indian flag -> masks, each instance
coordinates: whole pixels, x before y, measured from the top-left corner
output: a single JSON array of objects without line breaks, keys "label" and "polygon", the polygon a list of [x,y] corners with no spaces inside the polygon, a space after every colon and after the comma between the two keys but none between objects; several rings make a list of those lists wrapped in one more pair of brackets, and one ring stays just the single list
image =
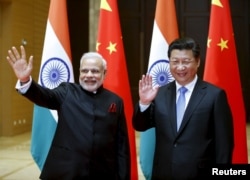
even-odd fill
[{"label": "indian flag", "polygon": [[[63,82],[74,82],[72,63],[71,62],[71,56],[69,35],[67,15],[66,0],[51,0],[50,5],[49,13],[47,22],[46,29],[44,44],[39,77],[38,83],[45,88],[53,89]],[[41,171],[45,161],[52,141],[57,124],[57,111],[48,109],[35,105],[34,108],[32,129],[31,146],[31,153],[33,158],[37,164]]]},{"label": "indian flag", "polygon": [[[169,59],[167,55],[169,45],[174,39],[178,38],[178,29],[176,15],[175,4],[174,0],[157,0],[153,29],[149,59],[148,68],[148,74],[152,75],[153,79],[153,86],[157,85],[162,86],[174,80],[170,72],[169,65]],[[151,179],[154,152],[155,148],[155,128],[150,129],[140,133],[140,160],[141,169],[146,179],[149,180]]]}]

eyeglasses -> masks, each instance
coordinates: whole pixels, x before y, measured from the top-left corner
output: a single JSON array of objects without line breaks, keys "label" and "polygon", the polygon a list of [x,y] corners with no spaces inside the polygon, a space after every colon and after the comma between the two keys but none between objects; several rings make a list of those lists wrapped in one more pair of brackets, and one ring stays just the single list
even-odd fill
[{"label": "eyeglasses", "polygon": [[180,65],[180,64],[184,66],[189,66],[193,61],[194,63],[194,59],[187,59],[181,60],[175,59],[171,59],[170,62],[171,65],[176,66]]}]

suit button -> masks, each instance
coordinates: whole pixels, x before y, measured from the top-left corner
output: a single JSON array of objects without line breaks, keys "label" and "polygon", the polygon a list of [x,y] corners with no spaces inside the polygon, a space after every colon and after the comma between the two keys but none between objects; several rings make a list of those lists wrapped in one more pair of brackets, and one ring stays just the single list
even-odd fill
[{"label": "suit button", "polygon": [[177,143],[176,144],[175,142],[174,147],[177,147]]}]

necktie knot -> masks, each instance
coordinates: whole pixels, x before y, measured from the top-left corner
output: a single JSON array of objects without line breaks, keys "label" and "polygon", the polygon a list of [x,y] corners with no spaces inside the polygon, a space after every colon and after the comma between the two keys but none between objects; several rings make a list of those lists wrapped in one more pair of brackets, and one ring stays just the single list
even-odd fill
[{"label": "necktie knot", "polygon": [[179,90],[181,94],[185,94],[187,90],[187,88],[183,86],[179,88]]}]

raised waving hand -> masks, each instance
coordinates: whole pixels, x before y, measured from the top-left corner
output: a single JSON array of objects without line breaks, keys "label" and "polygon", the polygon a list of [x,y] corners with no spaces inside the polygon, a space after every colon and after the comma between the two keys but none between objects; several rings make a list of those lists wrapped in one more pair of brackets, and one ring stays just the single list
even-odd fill
[{"label": "raised waving hand", "polygon": [[145,105],[149,105],[154,99],[155,98],[159,88],[159,86],[157,86],[153,87],[152,82],[152,76],[148,74],[144,75],[143,75],[141,80],[139,80],[139,96],[140,100],[139,100],[141,104]]},{"label": "raised waving hand", "polygon": [[13,70],[16,76],[20,81],[21,82],[25,82],[29,81],[33,67],[33,56],[30,56],[28,63],[26,59],[26,54],[25,49],[22,45],[20,48],[20,50],[21,53],[17,52],[19,51],[15,48],[17,47],[13,47],[9,50],[8,51],[8,55],[6,58]]}]

